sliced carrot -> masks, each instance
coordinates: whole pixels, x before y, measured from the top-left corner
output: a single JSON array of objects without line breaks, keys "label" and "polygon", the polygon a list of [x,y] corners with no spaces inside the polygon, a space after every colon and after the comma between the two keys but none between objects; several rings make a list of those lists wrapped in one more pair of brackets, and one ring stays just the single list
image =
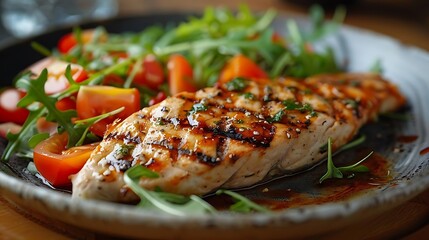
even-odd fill
[{"label": "sliced carrot", "polygon": [[266,78],[269,76],[259,66],[250,59],[241,54],[237,55],[230,59],[221,72],[219,80],[219,84],[225,83],[233,79],[233,78],[240,77],[256,79],[261,78]]},{"label": "sliced carrot", "polygon": [[193,83],[193,71],[191,66],[184,56],[176,54],[171,56],[170,57],[167,64],[168,72],[168,80],[170,92],[171,96],[184,91],[193,92],[197,90],[197,87]]}]

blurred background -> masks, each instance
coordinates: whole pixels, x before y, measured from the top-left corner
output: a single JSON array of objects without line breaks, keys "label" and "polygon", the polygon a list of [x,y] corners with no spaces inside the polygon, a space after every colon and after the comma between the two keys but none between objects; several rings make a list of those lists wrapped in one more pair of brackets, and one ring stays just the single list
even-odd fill
[{"label": "blurred background", "polygon": [[183,0],[177,1],[163,0],[32,0],[0,0],[1,11],[0,42],[13,38],[23,38],[46,31],[61,25],[66,25],[94,19],[100,19],[126,15],[150,14],[156,12],[170,12],[174,11],[189,12],[199,12],[209,5],[214,6],[223,6],[235,9],[240,3],[247,3],[252,10],[261,11],[270,8],[276,9],[280,13],[291,13],[306,14],[309,6],[316,3],[322,5],[328,13],[332,13],[335,7],[339,4],[346,5],[348,14],[345,23],[354,26],[365,28],[391,36],[407,44],[411,44],[429,50],[429,5],[427,0],[250,0],[246,1],[240,0]]}]

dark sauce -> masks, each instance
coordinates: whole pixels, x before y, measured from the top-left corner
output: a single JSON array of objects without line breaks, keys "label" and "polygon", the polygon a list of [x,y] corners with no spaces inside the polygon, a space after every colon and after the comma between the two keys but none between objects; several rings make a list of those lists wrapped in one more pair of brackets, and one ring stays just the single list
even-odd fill
[{"label": "dark sauce", "polygon": [[400,136],[397,138],[398,142],[407,143],[411,143],[417,140],[418,138],[419,137],[414,135],[408,136],[403,135],[401,136]]},{"label": "dark sauce", "polygon": [[[335,202],[345,200],[363,193],[367,190],[381,187],[387,184],[392,178],[390,174],[389,165],[388,161],[380,155],[375,153],[362,164],[369,168],[371,172],[365,173],[357,173],[345,175],[343,179],[329,179],[320,184],[319,179],[326,170],[325,164],[321,164],[311,171],[307,171],[300,174],[275,180],[258,186],[248,190],[239,191],[239,193],[257,203],[267,207],[273,210],[277,210],[308,205],[317,205],[329,202]],[[228,195],[214,195],[206,198],[207,201],[220,210],[228,209],[234,202]],[[360,157],[363,154],[356,154]]]}]

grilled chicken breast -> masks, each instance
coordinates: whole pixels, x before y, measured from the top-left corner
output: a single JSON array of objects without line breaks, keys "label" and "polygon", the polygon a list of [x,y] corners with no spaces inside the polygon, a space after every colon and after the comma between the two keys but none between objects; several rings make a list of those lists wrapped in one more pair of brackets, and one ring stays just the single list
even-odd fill
[{"label": "grilled chicken breast", "polygon": [[326,144],[328,137],[333,138],[333,150],[351,140],[363,124],[374,118],[380,113],[394,110],[404,104],[404,98],[394,86],[377,75],[367,74],[335,74],[311,77],[303,80],[281,79],[274,81],[266,79],[255,79],[249,80],[237,78],[216,87],[202,89],[195,93],[181,93],[158,104],[138,111],[123,121],[111,127],[106,133],[102,142],[94,151],[82,170],[72,178],[73,186],[73,197],[100,199],[121,202],[132,202],[138,199],[136,195],[128,189],[123,180],[124,171],[138,163],[160,174],[159,178],[142,178],[139,183],[143,188],[152,189],[159,187],[165,191],[187,195],[194,194],[203,195],[219,188],[232,188],[250,186],[273,174],[296,171],[316,163],[324,158],[326,153],[320,152],[320,147]]}]

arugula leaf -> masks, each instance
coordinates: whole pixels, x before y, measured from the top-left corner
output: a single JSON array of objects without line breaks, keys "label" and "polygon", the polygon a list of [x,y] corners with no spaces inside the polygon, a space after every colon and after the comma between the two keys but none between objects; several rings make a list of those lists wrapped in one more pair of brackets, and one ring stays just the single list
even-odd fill
[{"label": "arugula leaf", "polygon": [[270,210],[262,206],[235,192],[229,190],[219,189],[216,193],[217,195],[224,194],[228,195],[232,197],[236,200],[236,203],[229,207],[231,211],[240,212],[246,213],[254,211],[267,213],[271,212]]},{"label": "arugula leaf", "polygon": [[47,57],[51,56],[52,54],[50,50],[49,50],[44,46],[37,42],[33,42],[35,41],[31,42],[31,47],[38,52],[43,55]]},{"label": "arugula leaf", "polygon": [[141,177],[152,178],[157,178],[158,174],[140,165],[136,165],[126,171],[124,177],[125,183],[142,199],[138,205],[138,206],[160,212],[183,217],[191,215],[199,215],[208,213],[212,213],[216,211],[212,206],[197,196],[195,195],[191,195],[186,202],[182,201],[177,201],[177,199],[183,200],[183,196],[170,193],[165,193],[147,190],[141,187],[138,183]]},{"label": "arugula leaf", "polygon": [[32,155],[31,148],[28,143],[28,139],[30,139],[33,135],[37,133],[36,124],[37,120],[46,114],[46,108],[39,108],[35,110],[30,110],[29,116],[28,116],[19,133],[13,134],[9,132],[7,135],[8,143],[1,157],[1,161],[8,161],[12,156],[12,154],[18,151],[23,152],[27,152],[31,153],[30,156]]},{"label": "arugula leaf", "polygon": [[60,127],[59,132],[65,131],[69,134],[69,138],[67,146],[68,147],[74,146],[81,137],[83,132],[79,129],[75,129],[72,122],[72,118],[77,116],[76,111],[72,110],[64,111],[60,111],[56,108],[55,104],[59,98],[49,96],[45,93],[44,86],[47,80],[47,71],[48,70],[44,69],[38,78],[34,80],[24,79],[19,79],[16,84],[17,87],[26,90],[27,94],[19,101],[18,106],[21,107],[26,107],[33,103],[37,102],[42,104],[41,108],[46,108],[47,112],[46,116],[46,120],[52,122],[58,122]]},{"label": "arugula leaf", "polygon": [[[369,170],[366,166],[360,165],[361,163],[370,157],[373,153],[374,152],[370,152],[367,156],[360,160],[356,163],[348,166],[340,167],[336,167],[333,162],[332,155],[332,141],[330,137],[328,138],[327,147],[328,154],[327,165],[327,172],[319,179],[319,183],[321,183],[327,179],[332,178],[343,178],[344,174],[348,172],[368,172]],[[349,145],[350,146],[345,145],[340,151],[351,148],[362,142],[361,138],[360,138],[356,141]]]},{"label": "arugula leaf", "polygon": [[318,40],[327,35],[338,30],[345,18],[346,14],[346,9],[342,6],[338,6],[335,10],[332,20],[325,20],[325,16],[323,8],[319,5],[313,5],[310,9],[310,18],[313,24],[313,28],[311,32],[305,37],[307,41],[313,42]]}]

